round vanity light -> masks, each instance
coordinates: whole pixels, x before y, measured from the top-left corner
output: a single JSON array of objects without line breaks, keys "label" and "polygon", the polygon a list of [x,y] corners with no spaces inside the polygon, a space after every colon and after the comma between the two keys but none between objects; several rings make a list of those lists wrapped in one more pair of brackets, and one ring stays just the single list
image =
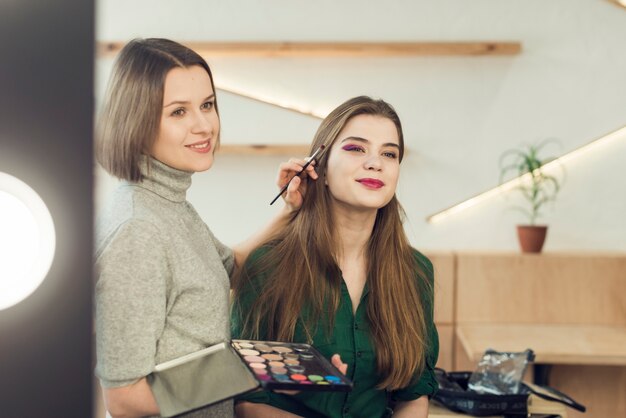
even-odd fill
[{"label": "round vanity light", "polygon": [[56,240],[54,224],[48,208],[36,192],[24,182],[11,175],[0,172],[0,310],[13,306],[26,298],[35,291],[45,278],[51,266],[54,257]]}]

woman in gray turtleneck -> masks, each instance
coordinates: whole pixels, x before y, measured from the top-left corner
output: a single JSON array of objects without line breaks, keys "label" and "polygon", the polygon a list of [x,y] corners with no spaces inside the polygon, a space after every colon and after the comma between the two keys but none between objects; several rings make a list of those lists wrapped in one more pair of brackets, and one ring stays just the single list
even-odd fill
[{"label": "woman in gray turtleneck", "polygon": [[[193,173],[208,170],[213,162],[214,151],[219,142],[220,122],[211,71],[205,61],[193,51],[175,42],[163,39],[138,39],[127,44],[118,56],[97,130],[96,148],[98,161],[110,174],[124,180],[98,224],[95,256],[97,280],[96,299],[97,375],[103,388],[105,403],[110,415],[124,417],[158,415],[159,410],[146,379],[157,364],[229,339],[229,321],[228,302],[231,276],[250,251],[273,232],[284,226],[292,213],[302,204],[301,179],[295,178],[288,188],[285,208],[265,229],[232,250],[218,241],[185,197]],[[227,401],[186,415],[190,417],[233,417],[232,401]],[[292,160],[281,166],[281,178],[286,179],[303,165],[304,161]],[[316,178],[315,172],[308,168],[307,173]]]}]

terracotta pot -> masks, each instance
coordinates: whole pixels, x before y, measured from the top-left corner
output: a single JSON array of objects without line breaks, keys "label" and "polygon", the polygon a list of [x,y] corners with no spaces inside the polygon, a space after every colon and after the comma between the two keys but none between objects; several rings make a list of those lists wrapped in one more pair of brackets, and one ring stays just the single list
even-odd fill
[{"label": "terracotta pot", "polygon": [[548,227],[544,225],[518,225],[517,228],[518,238],[523,253],[540,253],[543,247]]}]

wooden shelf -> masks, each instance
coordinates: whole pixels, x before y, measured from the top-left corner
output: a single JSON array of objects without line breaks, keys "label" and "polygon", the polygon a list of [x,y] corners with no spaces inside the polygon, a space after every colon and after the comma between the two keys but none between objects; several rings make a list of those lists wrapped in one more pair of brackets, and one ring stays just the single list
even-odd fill
[{"label": "wooden shelf", "polygon": [[[181,42],[202,55],[213,57],[221,56],[236,57],[377,57],[400,56],[473,56],[514,55],[521,52],[521,43],[513,41],[466,41],[462,42],[444,41],[440,42]],[[126,42],[116,41],[97,43],[98,56],[113,55],[120,51]]]},{"label": "wooden shelf", "polygon": [[309,151],[310,146],[305,144],[301,145],[295,144],[266,144],[262,145],[246,144],[221,144],[217,152],[218,153],[224,155],[248,155],[271,156],[286,156],[291,157],[304,158]]}]

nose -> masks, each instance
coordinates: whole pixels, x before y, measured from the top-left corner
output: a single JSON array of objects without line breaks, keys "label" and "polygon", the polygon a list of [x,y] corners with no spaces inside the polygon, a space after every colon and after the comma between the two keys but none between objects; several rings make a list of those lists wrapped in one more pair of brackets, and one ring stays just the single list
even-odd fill
[{"label": "nose", "polygon": [[369,170],[381,171],[382,167],[381,157],[378,155],[371,155],[366,159],[365,163],[365,167],[368,171]]},{"label": "nose", "polygon": [[202,112],[195,112],[193,122],[191,129],[192,133],[197,134],[201,134],[205,135],[211,133],[213,129],[213,125],[210,120],[210,115]]}]

